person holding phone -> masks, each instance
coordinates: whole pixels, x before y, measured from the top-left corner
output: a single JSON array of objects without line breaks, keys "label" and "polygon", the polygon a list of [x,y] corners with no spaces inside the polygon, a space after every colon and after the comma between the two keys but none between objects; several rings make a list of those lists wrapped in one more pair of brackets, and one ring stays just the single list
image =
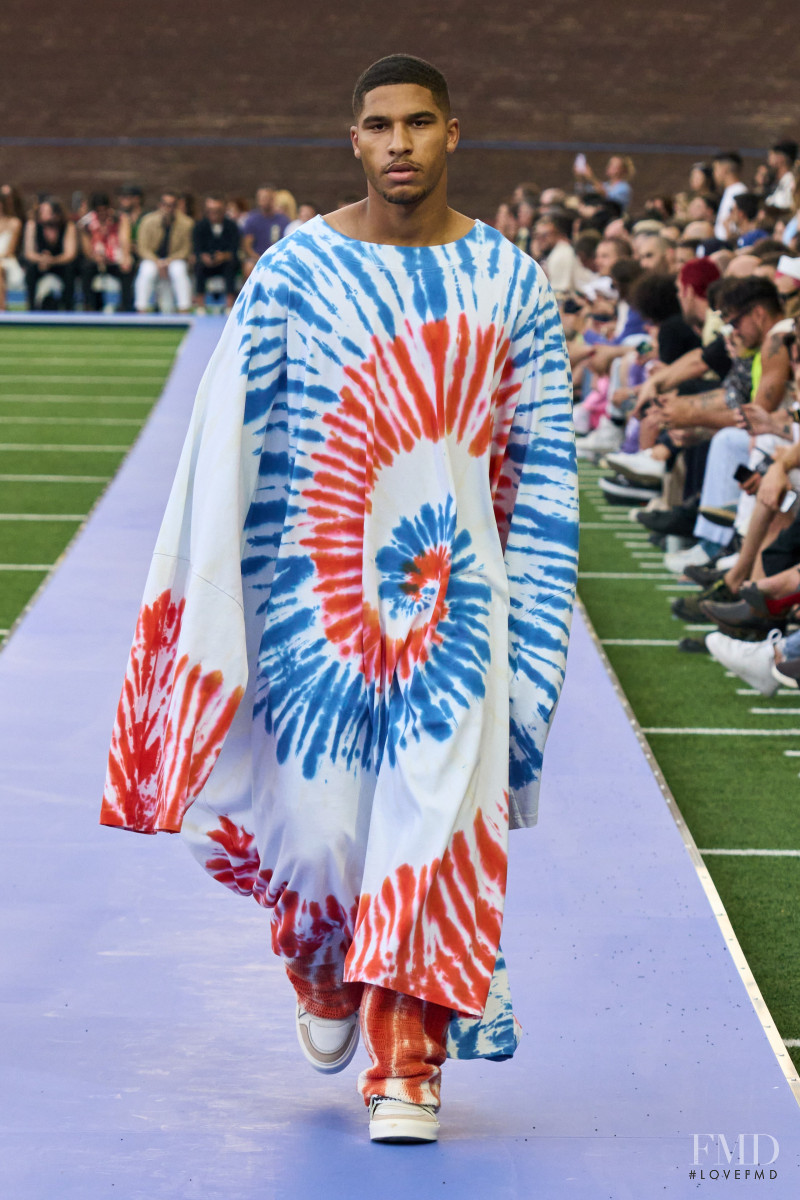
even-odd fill
[{"label": "person holding phone", "polygon": [[630,208],[632,197],[631,181],[636,173],[632,159],[628,156],[614,155],[609,159],[604,172],[604,181],[598,180],[588,163],[585,155],[581,153],[576,156],[573,166],[575,176],[620,205],[625,213]]}]

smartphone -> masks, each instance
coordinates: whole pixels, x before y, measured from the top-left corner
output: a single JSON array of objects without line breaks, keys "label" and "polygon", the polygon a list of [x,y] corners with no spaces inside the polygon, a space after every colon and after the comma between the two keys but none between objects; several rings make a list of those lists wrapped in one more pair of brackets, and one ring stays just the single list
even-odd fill
[{"label": "smartphone", "polygon": [[587,164],[587,160],[584,153],[580,153],[576,155],[574,162],[574,172],[581,173],[585,171]]},{"label": "smartphone", "polygon": [[797,499],[797,492],[788,489],[780,505],[780,513],[788,513],[793,506]]},{"label": "smartphone", "polygon": [[749,482],[752,476],[757,472],[746,464],[740,464],[733,473],[733,477],[737,483],[742,484]]}]

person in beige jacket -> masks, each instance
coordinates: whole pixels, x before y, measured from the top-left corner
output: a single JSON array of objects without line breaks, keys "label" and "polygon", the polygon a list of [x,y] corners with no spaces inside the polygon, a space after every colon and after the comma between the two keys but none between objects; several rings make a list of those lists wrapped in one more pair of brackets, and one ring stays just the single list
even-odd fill
[{"label": "person in beige jacket", "polygon": [[159,305],[162,311],[175,306],[181,312],[188,312],[191,306],[192,292],[188,261],[192,251],[192,239],[193,221],[177,209],[177,193],[166,190],[161,196],[158,208],[141,219],[138,232],[138,252],[141,259],[135,283],[135,306],[138,313],[148,312],[153,300],[153,293],[157,288]]}]

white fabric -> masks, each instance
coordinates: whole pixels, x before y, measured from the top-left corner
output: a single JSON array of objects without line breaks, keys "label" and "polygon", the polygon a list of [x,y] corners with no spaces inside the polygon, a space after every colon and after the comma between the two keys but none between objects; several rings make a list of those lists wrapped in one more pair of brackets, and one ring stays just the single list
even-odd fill
[{"label": "white fabric", "polygon": [[[159,280],[158,264],[154,260],[144,259],[139,266],[135,283],[135,307],[138,312],[147,312],[153,303],[153,295]],[[168,265],[168,277],[171,291],[178,309],[186,312],[191,308],[192,288],[186,260],[172,260]]]},{"label": "white fabric", "polygon": [[724,191],[721,199],[717,214],[714,232],[716,237],[721,240],[727,240],[729,235],[726,226],[726,222],[733,208],[734,200],[737,195],[746,192],[747,188],[743,182],[739,181],[729,185]]}]

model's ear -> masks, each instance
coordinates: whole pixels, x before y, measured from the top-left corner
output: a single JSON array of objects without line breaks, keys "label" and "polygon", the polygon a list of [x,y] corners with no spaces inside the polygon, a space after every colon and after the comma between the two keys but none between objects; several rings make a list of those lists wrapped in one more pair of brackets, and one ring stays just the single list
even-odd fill
[{"label": "model's ear", "polygon": [[446,149],[447,153],[452,153],[456,148],[458,144],[460,136],[460,128],[458,118],[450,118],[447,122],[447,142]]},{"label": "model's ear", "polygon": [[360,159],[361,155],[358,143],[358,127],[355,125],[350,127],[350,136],[354,154],[357,159]]}]

